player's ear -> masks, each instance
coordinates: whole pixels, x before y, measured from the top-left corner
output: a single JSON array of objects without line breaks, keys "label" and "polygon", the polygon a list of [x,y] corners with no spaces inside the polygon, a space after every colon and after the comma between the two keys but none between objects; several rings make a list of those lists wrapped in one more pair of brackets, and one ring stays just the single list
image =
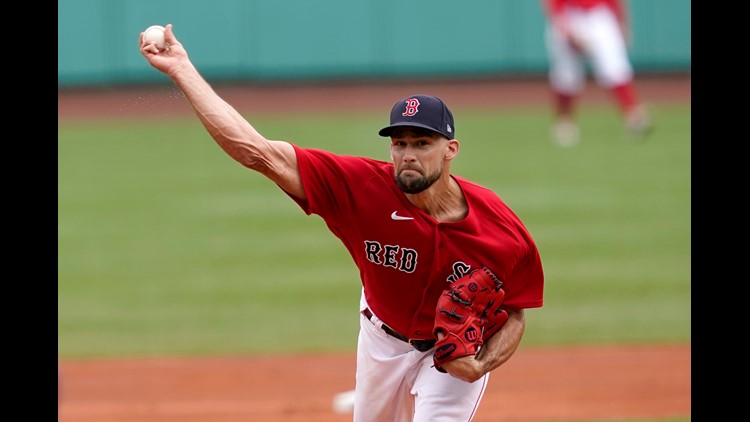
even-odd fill
[{"label": "player's ear", "polygon": [[444,156],[446,160],[451,160],[457,156],[460,148],[460,142],[456,139],[449,139],[448,142],[446,150],[445,156]]}]

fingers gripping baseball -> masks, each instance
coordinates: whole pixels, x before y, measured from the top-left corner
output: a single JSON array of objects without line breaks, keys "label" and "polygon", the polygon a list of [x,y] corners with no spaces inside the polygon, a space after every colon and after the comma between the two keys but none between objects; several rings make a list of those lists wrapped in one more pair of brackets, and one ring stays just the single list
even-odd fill
[{"label": "fingers gripping baseball", "polygon": [[[146,31],[140,33],[138,42],[141,49],[141,53],[146,57],[151,65],[163,72],[169,74],[171,70],[179,67],[183,61],[187,59],[187,54],[181,44],[174,35],[172,24],[167,24],[163,31],[163,38],[159,38],[158,29],[153,31],[152,27],[148,28],[149,33],[147,37]],[[156,31],[156,36],[153,35]]]},{"label": "fingers gripping baseball", "polygon": [[442,333],[444,337],[437,341],[433,357],[436,370],[446,372],[442,367],[445,363],[464,356],[474,355],[479,351],[485,340],[501,328],[508,318],[507,312],[501,308],[505,294],[502,288],[502,282],[486,267],[479,270],[475,270],[452,283],[443,293],[438,300],[433,334]]}]

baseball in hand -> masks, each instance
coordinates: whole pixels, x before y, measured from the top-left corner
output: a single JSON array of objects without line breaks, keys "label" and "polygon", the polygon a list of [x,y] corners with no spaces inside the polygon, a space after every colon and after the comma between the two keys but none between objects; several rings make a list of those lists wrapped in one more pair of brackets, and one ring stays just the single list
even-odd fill
[{"label": "baseball in hand", "polygon": [[164,33],[165,27],[158,25],[152,25],[145,30],[143,36],[143,43],[154,42],[156,46],[160,50],[164,50],[166,47],[166,43]]}]

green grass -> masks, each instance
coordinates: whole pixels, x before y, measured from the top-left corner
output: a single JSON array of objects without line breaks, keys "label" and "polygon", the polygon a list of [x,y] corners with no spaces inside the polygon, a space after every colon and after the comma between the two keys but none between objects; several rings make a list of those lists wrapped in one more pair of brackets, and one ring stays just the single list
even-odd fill
[{"label": "green grass", "polygon": [[[357,271],[347,252],[317,216],[308,216],[270,181],[232,161],[219,149],[194,117],[186,118],[58,123],[58,353],[61,358],[177,354],[186,355],[354,350],[358,325],[357,310],[360,287]],[[571,150],[553,147],[548,139],[550,113],[547,108],[481,110],[455,109],[462,149],[452,171],[494,189],[521,217],[539,245],[546,274],[544,307],[527,311],[526,347],[583,344],[690,343],[691,216],[691,138],[689,105],[652,105],[657,128],[645,143],[633,143],[623,137],[617,115],[610,108],[581,108],[582,143]],[[338,114],[255,115],[251,121],[265,136],[343,153],[388,159],[387,141],[376,135],[384,116],[364,113]]]}]

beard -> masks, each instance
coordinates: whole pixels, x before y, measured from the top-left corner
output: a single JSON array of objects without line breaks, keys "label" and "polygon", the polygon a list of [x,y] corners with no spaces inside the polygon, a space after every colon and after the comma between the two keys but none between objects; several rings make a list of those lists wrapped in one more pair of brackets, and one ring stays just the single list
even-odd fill
[{"label": "beard", "polygon": [[395,182],[402,191],[409,194],[417,194],[427,189],[441,177],[442,170],[438,170],[432,174],[427,176],[421,174],[417,177],[406,177],[402,175],[403,171],[395,176]]}]

